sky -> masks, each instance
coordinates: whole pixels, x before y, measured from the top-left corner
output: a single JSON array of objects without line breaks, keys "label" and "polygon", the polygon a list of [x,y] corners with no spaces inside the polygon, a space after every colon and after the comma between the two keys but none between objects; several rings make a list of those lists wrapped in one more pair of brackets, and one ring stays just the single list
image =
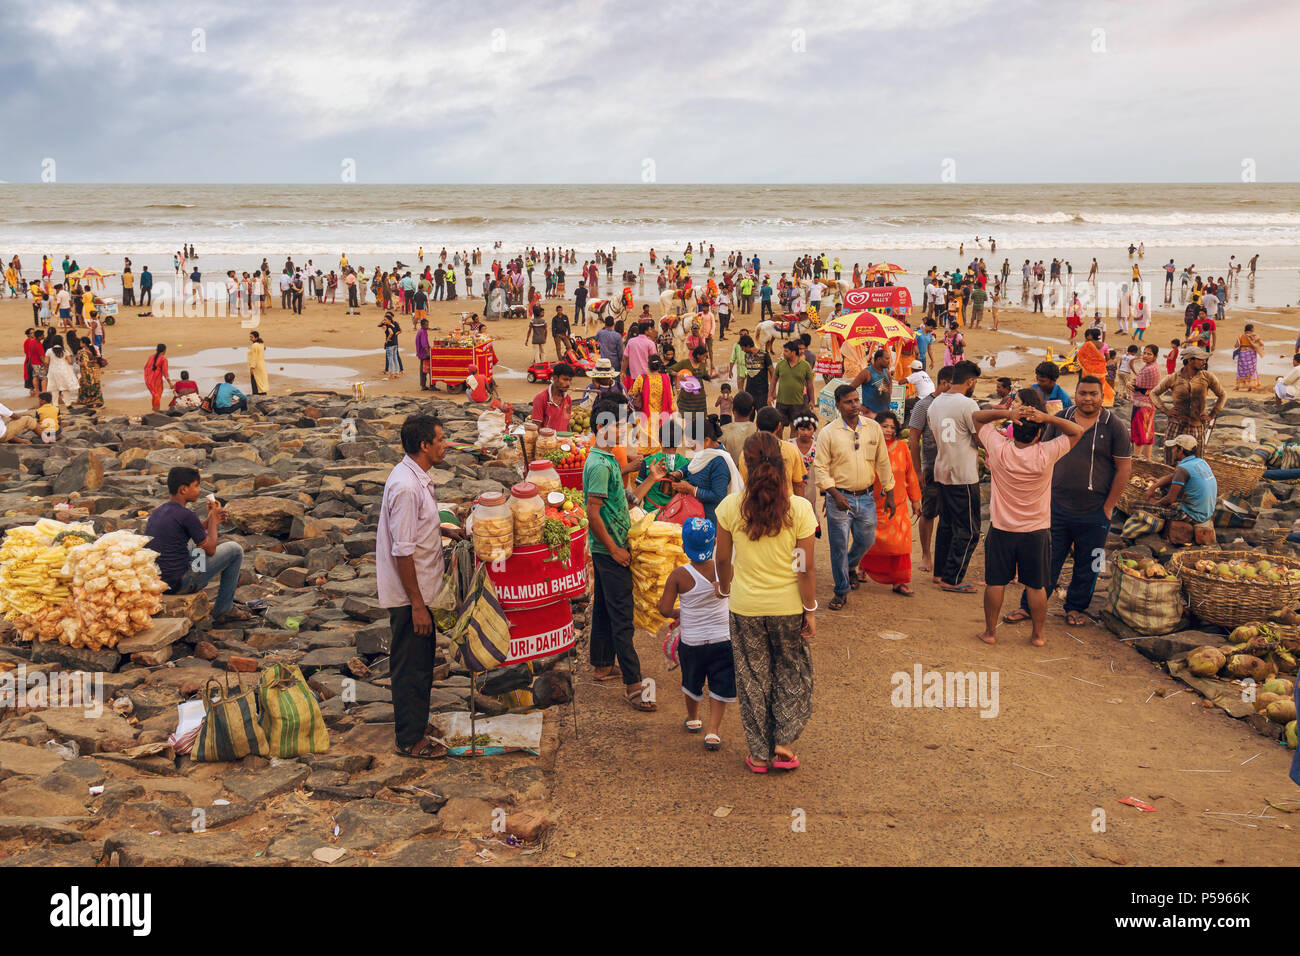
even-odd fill
[{"label": "sky", "polygon": [[1158,3],[1001,0],[871,0],[830,4],[808,0],[658,0],[652,4],[590,0],[335,3],[330,0],[186,2],[182,0],[0,0],[7,29],[0,33],[1,181],[40,182],[55,169],[58,182],[209,183],[638,183],[1241,182],[1245,171],[1261,182],[1300,181],[1300,127],[1289,114],[1289,101],[1300,84],[1300,61],[1293,49],[1300,11],[1294,0],[1162,0]]}]

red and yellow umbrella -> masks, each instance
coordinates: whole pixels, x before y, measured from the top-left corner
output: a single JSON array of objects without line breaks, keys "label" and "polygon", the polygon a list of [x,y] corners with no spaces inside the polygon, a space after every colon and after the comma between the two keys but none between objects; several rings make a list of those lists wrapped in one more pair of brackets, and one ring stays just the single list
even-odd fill
[{"label": "red and yellow umbrella", "polygon": [[872,264],[867,271],[867,276],[870,277],[881,274],[894,275],[907,273],[906,269],[896,264],[885,262]]},{"label": "red and yellow umbrella", "polygon": [[893,342],[913,340],[913,330],[905,323],[893,317],[874,311],[864,310],[856,312],[842,314],[827,321],[822,327],[821,331],[834,335],[842,339],[844,344],[855,344],[868,343],[887,344]]},{"label": "red and yellow umbrella", "polygon": [[87,267],[68,274],[67,278],[70,280],[87,280],[87,283],[93,281],[96,287],[102,290],[105,286],[105,279],[109,277],[117,275],[117,273],[111,272],[103,272],[93,267]]}]

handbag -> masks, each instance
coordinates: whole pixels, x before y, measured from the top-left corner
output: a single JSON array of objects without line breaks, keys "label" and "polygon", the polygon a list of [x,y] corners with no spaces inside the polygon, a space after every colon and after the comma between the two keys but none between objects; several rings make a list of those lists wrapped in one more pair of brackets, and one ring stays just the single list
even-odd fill
[{"label": "handbag", "polygon": [[449,636],[453,655],[474,675],[502,665],[509,658],[510,647],[509,625],[487,574],[487,564],[481,564],[475,573],[468,596],[462,607],[455,626]]},{"label": "handbag", "polygon": [[693,496],[679,492],[662,508],[655,515],[656,520],[683,525],[688,519],[696,517],[705,518],[705,511],[698,499]]},{"label": "handbag", "polygon": [[102,356],[99,356],[97,359],[98,365],[100,369],[107,368],[109,365],[108,360]]},{"label": "handbag", "polygon": [[299,667],[292,664],[273,663],[262,672],[257,690],[257,697],[261,709],[260,726],[265,735],[271,756],[289,758],[308,753],[322,753],[329,749],[328,734],[317,699],[307,684]]},{"label": "handbag", "polygon": [[250,755],[268,756],[269,746],[265,735],[257,720],[255,688],[244,691],[237,678],[238,694],[232,696],[227,675],[223,694],[215,703],[208,689],[215,684],[220,694],[223,685],[215,678],[209,678],[204,687],[203,698],[205,712],[192,753],[193,760],[205,762],[234,761]]}]

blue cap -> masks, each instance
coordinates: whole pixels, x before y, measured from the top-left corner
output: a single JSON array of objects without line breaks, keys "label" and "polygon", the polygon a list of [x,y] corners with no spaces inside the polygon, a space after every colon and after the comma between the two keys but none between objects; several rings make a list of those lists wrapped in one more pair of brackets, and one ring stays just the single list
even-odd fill
[{"label": "blue cap", "polygon": [[704,561],[710,559],[713,555],[716,537],[716,531],[713,522],[705,518],[694,517],[689,519],[683,524],[682,531],[683,551],[691,561]]}]

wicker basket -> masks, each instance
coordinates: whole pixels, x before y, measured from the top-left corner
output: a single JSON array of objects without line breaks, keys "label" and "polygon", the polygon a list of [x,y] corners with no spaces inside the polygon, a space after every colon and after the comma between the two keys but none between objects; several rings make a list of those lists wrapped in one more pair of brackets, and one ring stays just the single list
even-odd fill
[{"label": "wicker basket", "polygon": [[1174,470],[1172,466],[1167,465],[1163,461],[1134,458],[1132,462],[1132,476],[1147,481],[1157,480],[1171,474]]},{"label": "wicker basket", "polygon": [[[1128,515],[1132,515],[1138,506],[1142,505],[1148,483],[1152,479],[1142,476],[1135,476],[1130,478],[1129,482],[1116,504],[1116,509]],[[1156,510],[1152,504],[1147,503],[1144,510]]]},{"label": "wicker basket", "polygon": [[1194,569],[1197,560],[1210,559],[1218,563],[1241,559],[1254,562],[1263,558],[1288,569],[1300,569],[1300,561],[1288,556],[1241,550],[1186,549],[1174,555],[1168,565],[1180,579],[1189,598],[1189,607],[1201,619],[1226,627],[1235,627],[1249,622],[1267,620],[1268,615],[1276,611],[1294,608],[1300,605],[1300,582],[1270,582],[1237,578],[1229,580]]},{"label": "wicker basket", "polygon": [[1202,457],[1209,464],[1218,484],[1218,492],[1221,497],[1236,495],[1248,496],[1252,493],[1267,469],[1265,464],[1222,453],[1207,452]]}]

